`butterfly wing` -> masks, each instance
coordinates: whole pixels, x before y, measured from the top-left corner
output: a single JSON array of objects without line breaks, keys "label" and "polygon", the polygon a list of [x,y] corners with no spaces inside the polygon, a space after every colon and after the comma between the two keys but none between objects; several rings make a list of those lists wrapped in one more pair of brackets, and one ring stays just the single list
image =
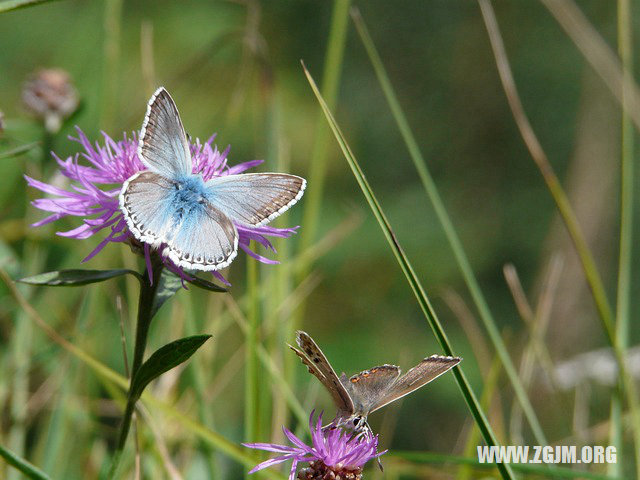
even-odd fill
[{"label": "butterfly wing", "polygon": [[433,355],[424,359],[416,366],[411,369],[385,389],[376,397],[374,402],[370,406],[368,414],[418,389],[446,372],[459,363],[462,359],[457,357]]},{"label": "butterfly wing", "polygon": [[324,354],[311,337],[306,333],[298,330],[296,339],[300,350],[290,345],[290,348],[300,357],[302,361],[308,368],[311,373],[323,384],[330,394],[338,410],[338,416],[350,416],[354,411],[354,405],[347,391],[340,381]]},{"label": "butterfly wing", "polygon": [[206,189],[209,200],[231,218],[235,222],[249,226],[256,227],[266,224],[287,210],[302,197],[306,184],[306,179],[293,175],[276,173],[253,173],[216,177],[206,182]]},{"label": "butterfly wing", "polygon": [[152,171],[142,171],[130,178],[123,186],[120,196],[120,206],[128,226],[135,238],[156,247],[165,244],[164,253],[178,266],[183,268],[210,271],[222,269],[229,265],[237,254],[238,242],[238,233],[232,221],[216,207],[208,202],[187,204],[180,202],[176,194],[176,182]]},{"label": "butterfly wing", "polygon": [[140,135],[137,153],[142,162],[152,171],[170,178],[192,174],[192,164],[188,141],[175,103],[165,88],[159,87],[150,99]]},{"label": "butterfly wing", "polygon": [[142,171],[128,179],[124,184],[119,197],[120,208],[123,213],[129,229],[136,239],[156,247],[162,244],[171,227],[171,220],[173,213],[171,208],[173,189],[173,183],[168,179],[156,173],[149,171]]},{"label": "butterfly wing", "polygon": [[210,203],[206,203],[191,210],[189,214],[185,215],[166,247],[166,254],[177,266],[188,269],[207,271],[215,271],[228,267],[237,254],[238,244],[238,235],[235,225],[224,213]]},{"label": "butterfly wing", "polygon": [[401,372],[399,366],[385,364],[361,372],[347,379],[345,375],[342,376],[342,382],[344,386],[349,393],[354,403],[354,407],[356,412],[366,417],[376,405],[381,397],[385,394],[398,378]]}]

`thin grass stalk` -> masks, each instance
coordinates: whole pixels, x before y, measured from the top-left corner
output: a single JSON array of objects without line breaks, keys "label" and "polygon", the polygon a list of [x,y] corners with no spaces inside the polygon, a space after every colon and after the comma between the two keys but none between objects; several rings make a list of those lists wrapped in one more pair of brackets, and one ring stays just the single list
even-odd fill
[{"label": "thin grass stalk", "polygon": [[[15,330],[10,350],[14,372],[11,384],[11,392],[10,415],[11,421],[8,439],[8,447],[16,456],[24,456],[25,452],[27,436],[27,420],[28,412],[26,406],[29,399],[29,376],[30,378],[33,335],[33,325],[27,321],[25,313],[21,311],[16,314]],[[21,262],[22,274],[31,275],[40,271],[45,262],[45,253],[36,242],[27,238],[25,242]],[[46,171],[53,142],[53,135],[42,125],[42,145],[41,156],[26,164],[26,170],[29,175],[36,178]],[[34,292],[34,288],[24,284],[21,288],[28,299]],[[11,470],[7,476],[7,480],[16,480],[20,478],[18,472]],[[29,211],[25,223],[32,224],[33,211]]]},{"label": "thin grass stalk", "polygon": [[[129,380],[105,365],[82,349],[78,347],[61,336],[50,326],[45,322],[39,314],[18,290],[8,274],[0,266],[0,278],[7,287],[11,295],[19,306],[23,309],[29,318],[53,341],[84,363],[95,373],[107,390],[110,385],[116,385],[122,391],[126,391],[129,386]],[[235,443],[228,440],[226,438],[180,412],[171,405],[154,397],[149,391],[144,391],[141,397],[142,402],[146,405],[161,411],[178,422],[183,427],[228,457],[250,468],[255,466],[255,459],[249,455]],[[261,474],[272,479],[284,480],[284,476],[273,471],[265,470]],[[119,399],[125,399],[122,394]],[[114,393],[113,398],[118,398]]]},{"label": "thin grass stalk", "polygon": [[0,13],[4,13],[10,11],[34,6],[58,0],[6,0],[1,2],[0,3]]},{"label": "thin grass stalk", "polygon": [[[244,414],[245,418],[244,431],[244,439],[248,442],[254,442],[258,440],[259,430],[260,405],[259,392],[258,344],[259,316],[260,301],[258,279],[258,271],[257,262],[249,260],[247,264],[247,293],[249,301],[248,310],[248,322],[245,342],[246,346],[245,353],[245,397]],[[244,478],[250,478],[247,473]]]},{"label": "thin grass stalk", "polygon": [[[488,0],[480,0],[480,4],[490,37],[500,76],[510,107],[517,125],[534,161],[540,170],[577,251],[597,308],[602,325],[608,340],[613,349],[618,367],[618,373],[620,384],[624,389],[632,419],[636,464],[636,474],[640,479],[640,401],[634,381],[627,371],[624,349],[618,343],[614,329],[612,312],[606,296],[602,281],[575,214],[561,185],[525,114],[518,94],[492,7]],[[559,21],[571,20],[568,25],[562,25],[572,32],[576,21],[581,25],[580,33],[589,37],[589,43],[593,40],[588,36],[595,34],[584,31],[584,26],[580,23],[587,20],[576,18],[577,12],[581,15],[574,3],[568,1],[561,4],[551,0],[542,0],[545,4],[557,17]],[[634,84],[624,83],[633,94],[633,100],[637,98]],[[624,106],[632,107],[636,102]],[[583,42],[586,38],[579,38]],[[564,9],[569,8],[569,13]]]},{"label": "thin grass stalk", "polygon": [[137,399],[131,387],[138,371],[142,365],[146,348],[150,326],[152,321],[152,311],[154,301],[160,281],[163,267],[159,257],[155,256],[152,259],[152,279],[148,277],[146,270],[140,275],[140,289],[133,357],[131,367],[131,377],[124,414],[121,423],[115,451],[107,478],[115,478],[128,436],[132,420],[134,416]]},{"label": "thin grass stalk", "polygon": [[[308,178],[308,187],[305,198],[305,206],[302,224],[305,228],[301,233],[301,249],[306,249],[315,241],[319,220],[328,160],[329,130],[320,112],[317,119],[314,144],[311,156]],[[350,0],[335,0],[332,15],[329,37],[322,78],[322,93],[329,106],[333,109],[336,103],[346,41]],[[305,277],[308,273],[308,269],[300,277]]]},{"label": "thin grass stalk", "polygon": [[38,480],[50,480],[50,477],[44,472],[19,456],[6,449],[0,444],[0,456],[7,462],[29,479]]},{"label": "thin grass stalk", "polygon": [[508,352],[497,326],[471,267],[470,263],[436,186],[411,130],[377,50],[363,20],[358,11],[353,9],[352,16],[358,32],[368,54],[391,110],[417,171],[442,227],[483,323],[492,343],[504,366],[505,371],[537,442],[541,445],[548,444],[544,432]]},{"label": "thin grass stalk", "polygon": [[[275,385],[279,386],[280,392],[288,403],[289,407],[303,426],[308,419],[308,413],[302,406],[287,382],[284,375],[278,368],[263,345],[258,344],[256,348],[256,353],[263,365],[271,373],[271,379]],[[245,342],[247,342],[247,338],[249,334],[249,322],[245,317],[236,302],[229,297],[226,303],[229,311],[245,336]]]},{"label": "thin grass stalk", "polygon": [[595,262],[583,234],[576,216],[558,178],[555,173],[527,118],[516,88],[512,73],[508,64],[506,53],[493,8],[489,0],[480,0],[480,6],[496,60],[499,74],[510,106],[517,125],[534,161],[539,169],[557,206],[559,212],[574,243],[584,269],[598,312],[603,321],[606,333],[611,343],[614,343],[613,313],[605,292],[604,286],[596,267]]},{"label": "thin grass stalk", "polygon": [[[281,368],[284,378],[292,379],[292,369],[286,369],[293,364],[286,359],[290,354],[286,343],[293,337],[294,327],[293,323],[294,315],[287,315],[285,319],[279,312],[279,306],[288,298],[292,291],[292,275],[289,269],[270,269],[270,278],[269,283],[273,283],[273,292],[268,313],[263,320],[264,324],[276,332],[270,336],[270,358],[276,359]],[[282,133],[282,117],[281,96],[279,90],[273,85],[270,94],[266,128],[268,137],[267,146],[267,163],[277,171],[289,171],[290,164],[289,151]],[[270,415],[265,415],[265,422],[271,421],[266,431],[271,430],[271,438],[282,434],[279,426],[289,424],[289,411],[286,397],[278,388],[268,384],[265,394],[271,393],[272,402]],[[288,264],[291,258],[291,243],[285,239],[274,239],[278,252],[279,261],[284,264]],[[289,224],[289,212],[285,212],[282,216],[277,219],[274,225],[278,227]]]},{"label": "thin grass stalk", "polygon": [[[484,383],[484,387],[481,395],[480,402],[482,408],[490,413],[492,401],[498,390],[500,375],[502,371],[502,365],[498,356],[494,356]],[[470,458],[477,452],[477,446],[480,440],[480,432],[475,423],[470,430],[463,450],[464,456]],[[468,480],[473,478],[473,474],[470,465],[461,465],[456,476],[457,480]]]},{"label": "thin grass stalk", "polygon": [[[44,454],[41,463],[42,469],[47,472],[54,478],[69,478],[69,468],[72,464],[70,460],[74,452],[68,448],[67,439],[77,434],[75,428],[75,411],[71,414],[72,409],[66,408],[70,400],[76,396],[71,392],[81,391],[86,384],[85,372],[78,363],[68,355],[64,355],[61,360],[67,364],[60,372],[60,382],[56,388],[55,402],[52,406],[51,413],[43,448]],[[97,310],[96,299],[101,294],[95,289],[87,289],[82,301],[81,306],[75,318],[75,330],[81,332],[86,331],[87,322]],[[61,368],[56,364],[56,370]]]},{"label": "thin grass stalk", "polygon": [[540,0],[558,22],[609,89],[618,102],[622,105],[623,101],[623,91],[626,91],[623,108],[625,108],[636,129],[640,130],[640,90],[631,76],[625,75],[618,57],[589,21],[576,4],[571,0]]},{"label": "thin grass stalk", "polygon": [[[213,427],[213,411],[208,403],[206,399],[206,381],[204,373],[208,370],[200,356],[195,356],[187,367],[187,370],[191,377],[196,401],[198,420],[204,425],[208,427]],[[208,478],[214,478],[219,470],[219,466],[215,452],[206,443],[199,441],[197,446],[202,456],[208,474]],[[195,299],[191,298],[187,303],[186,309],[185,333],[189,336],[197,334],[200,330],[197,320],[200,316],[195,312],[204,311],[195,307]],[[202,307],[202,299],[200,298],[199,306]]]},{"label": "thin grass stalk", "polygon": [[622,143],[621,156],[621,176],[620,231],[619,266],[616,308],[616,336],[621,347],[626,349],[628,345],[628,335],[629,331],[632,253],[634,162],[634,132],[628,110],[629,85],[633,82],[633,68],[632,17],[630,0],[618,0],[618,35],[619,53],[622,61],[625,78],[622,91],[622,102],[623,106],[621,124]]},{"label": "thin grass stalk", "polygon": [[122,20],[122,14],[123,0],[106,0],[104,18],[104,29],[105,33],[104,44],[105,70],[102,97],[101,124],[104,131],[109,131],[114,125],[118,95],[118,77],[120,53],[120,43]]},{"label": "thin grass stalk", "polygon": [[[11,346],[11,356],[13,371],[13,376],[11,384],[10,427],[8,438],[8,448],[16,455],[20,457],[25,455],[28,413],[26,407],[29,397],[29,379],[31,367],[31,353],[33,338],[33,326],[25,317],[24,312],[19,312],[16,316],[16,324]],[[42,262],[35,244],[28,240],[25,249],[25,259],[26,267],[24,271],[30,273],[37,271]],[[9,470],[6,480],[16,480],[21,477],[16,470]],[[33,291],[33,287],[25,286],[25,295],[29,296]]]},{"label": "thin grass stalk", "polygon": [[[318,89],[310,73],[304,67],[304,72],[315,95],[324,113],[338,143],[352,171],[402,270],[419,304],[428,323],[435,335],[438,342],[446,354],[453,356],[454,352],[445,332],[411,264],[406,256],[387,219],[346,140]],[[497,445],[498,443],[489,423],[481,408],[479,403],[459,365],[451,369],[467,404],[482,434],[485,441],[488,445]],[[510,466],[506,464],[496,464],[504,479],[512,479],[513,475]]]},{"label": "thin grass stalk", "polygon": [[[307,191],[305,195],[304,208],[302,222],[303,228],[300,233],[299,251],[306,251],[316,240],[322,204],[327,166],[329,160],[328,149],[330,138],[330,132],[320,111],[316,123],[313,148],[310,159]],[[336,104],[346,41],[350,0],[334,0],[326,57],[323,68],[322,83],[322,93],[330,108],[334,108]],[[305,302],[296,310],[291,327],[292,332],[299,328],[305,313]],[[303,260],[299,273],[295,276],[297,282],[307,277],[312,267],[312,259]],[[289,357],[287,370],[291,371],[296,360]]]},{"label": "thin grass stalk", "polygon": [[[633,82],[633,73],[631,6],[629,0],[618,0],[618,52],[622,63],[624,80],[622,90],[621,143],[621,183],[619,263],[617,285],[616,310],[616,337],[622,351],[626,352],[628,345],[629,319],[631,283],[633,207],[633,186],[634,134],[633,126],[626,107],[629,103],[629,90],[628,85]],[[619,461],[608,465],[608,472],[613,475],[620,475],[624,457],[623,444],[622,405],[623,387],[620,383],[612,392],[610,444],[617,447]]]}]

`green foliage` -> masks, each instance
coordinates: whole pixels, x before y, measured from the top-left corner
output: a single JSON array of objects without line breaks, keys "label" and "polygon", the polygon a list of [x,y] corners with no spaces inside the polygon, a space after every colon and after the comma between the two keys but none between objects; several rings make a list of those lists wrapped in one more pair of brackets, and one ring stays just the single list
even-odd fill
[{"label": "green foliage", "polygon": [[[133,478],[140,452],[141,478],[238,479],[262,458],[239,443],[277,441],[283,424],[303,434],[311,407],[333,415],[331,400],[286,346],[301,327],[318,339],[336,368],[349,374],[386,362],[407,367],[425,356],[451,348],[464,358],[464,376],[450,374],[369,418],[389,454],[383,475],[370,466],[365,479],[479,475],[495,478],[500,472],[482,467],[462,450],[483,436],[507,444],[535,444],[541,430],[551,444],[617,443],[620,457],[615,468],[521,465],[512,467],[518,478],[632,478],[634,427],[623,388],[612,402],[614,388],[591,375],[566,391],[544,381],[566,358],[608,346],[595,308],[549,192],[523,143],[504,95],[478,3],[459,0],[448,2],[409,1],[391,9],[384,1],[357,4],[377,47],[375,56],[347,16],[349,2],[222,2],[108,2],[0,0],[0,109],[5,116],[0,137],[0,339],[0,442],[7,451],[0,463],[0,479],[17,480],[26,474],[6,462],[38,465],[53,478],[97,478],[111,462],[122,416],[130,383],[135,398],[153,376],[189,357],[210,333],[215,339],[183,368],[165,375],[137,401],[136,443],[131,432],[119,466],[120,478]],[[102,145],[102,129],[116,140],[140,128],[148,96],[164,84],[176,99],[189,135],[205,139],[215,132],[220,150],[230,143],[229,165],[256,158],[266,161],[257,171],[288,171],[314,181],[299,204],[273,223],[278,227],[301,225],[296,237],[274,241],[277,255],[259,246],[259,254],[281,261],[281,265],[259,265],[242,254],[224,274],[233,286],[222,288],[207,273],[187,282],[164,270],[142,300],[149,321],[134,383],[127,379],[123,351],[134,351],[140,284],[149,284],[143,261],[125,245],[111,244],[79,271],[80,262],[109,231],[79,241],[55,234],[80,226],[72,216],[38,228],[29,227],[47,215],[29,205],[39,194],[24,185],[23,175],[68,188],[49,152],[73,161],[80,146],[67,138],[78,124],[92,141]],[[633,133],[629,118],[623,118],[623,139],[619,138],[620,111],[570,39],[540,2],[493,3],[522,104],[585,234],[580,253],[590,252],[588,273],[601,275],[596,288],[601,312],[606,298],[618,298],[607,328],[621,341],[618,355],[637,345],[640,289],[632,233],[639,200],[633,193]],[[41,67],[62,67],[74,78],[82,107],[48,138],[38,120],[28,115],[21,103],[21,87],[32,72]],[[580,7],[606,44],[615,46],[617,30],[627,28],[622,60],[632,71],[633,31],[640,23],[635,4],[617,20],[614,2],[580,2]],[[354,160],[349,170],[297,62],[303,58],[344,134],[342,146]],[[545,266],[553,252],[566,259],[558,288],[543,299]],[[504,263],[514,263],[523,296],[514,299],[501,274]],[[537,433],[517,414],[525,398],[540,426]],[[440,198],[436,203],[425,196],[425,170]],[[272,469],[251,476],[284,479],[289,473]],[[529,317],[520,313],[529,298],[541,298]],[[444,214],[456,228],[457,240],[441,228]],[[514,371],[504,371],[496,354],[512,360]],[[473,392],[482,393],[483,411],[476,409]],[[244,438],[244,417],[257,438]],[[512,376],[524,379],[527,366],[533,372],[520,388]],[[494,325],[491,337],[481,323],[488,317]],[[546,311],[548,331],[537,336]],[[478,289],[469,294],[470,274]],[[617,151],[622,143],[623,176]],[[437,335],[425,328],[424,313]],[[621,220],[619,256],[617,219]]]},{"label": "green foliage", "polygon": [[132,380],[130,396],[136,400],[139,399],[147,385],[153,380],[162,374],[183,363],[189,359],[212,335],[196,335],[173,341],[154,352],[142,365]]},{"label": "green foliage", "polygon": [[6,462],[14,467],[26,476],[27,478],[35,480],[50,480],[50,477],[32,464],[9,451],[0,445],[0,455]]},{"label": "green foliage", "polygon": [[71,269],[67,270],[54,271],[38,274],[18,280],[19,282],[32,285],[72,287],[101,282],[117,277],[129,274],[139,278],[138,273],[131,270],[122,269],[110,270],[90,270]]}]

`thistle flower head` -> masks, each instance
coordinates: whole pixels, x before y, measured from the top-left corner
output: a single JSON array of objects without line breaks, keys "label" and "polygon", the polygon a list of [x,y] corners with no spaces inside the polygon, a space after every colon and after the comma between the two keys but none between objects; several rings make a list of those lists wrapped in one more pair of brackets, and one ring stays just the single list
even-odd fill
[{"label": "thistle flower head", "polygon": [[[32,203],[36,207],[51,214],[31,226],[38,227],[68,216],[76,216],[82,219],[82,225],[67,231],[58,231],[57,235],[78,239],[86,239],[106,229],[108,234],[83,261],[90,260],[111,242],[127,242],[145,253],[149,265],[150,246],[140,244],[130,232],[119,206],[118,197],[124,182],[136,173],[146,169],[137,154],[138,141],[134,133],[130,139],[124,134],[122,140],[116,141],[103,132],[103,144],[98,143],[92,144],[82,131],[77,127],[77,138],[69,137],[83,148],[82,153],[63,159],[53,154],[62,175],[70,180],[70,186],[65,189],[25,176],[28,185],[48,194],[46,198],[37,199]],[[260,164],[261,160],[248,161],[234,166],[227,165],[228,148],[221,152],[213,142],[215,135],[203,144],[198,140],[190,144],[193,172],[202,175],[204,181],[219,176],[234,175]],[[264,263],[274,264],[278,262],[264,257],[249,249],[250,240],[254,240],[268,249],[275,250],[267,237],[288,237],[295,233],[296,228],[281,229],[268,226],[252,227],[236,225],[239,237],[238,244],[247,254]],[[190,277],[163,255],[161,246],[159,252],[163,262],[169,269],[186,279]],[[219,280],[227,282],[218,272],[212,272]]]},{"label": "thistle flower head", "polygon": [[309,466],[302,469],[296,477],[300,480],[312,480],[329,478],[347,480],[361,480],[363,467],[369,461],[387,452],[377,452],[378,442],[378,436],[369,432],[359,435],[352,435],[339,428],[322,428],[322,413],[314,423],[312,411],[309,421],[312,445],[307,445],[290,431],[283,426],[283,432],[293,446],[264,443],[256,443],[242,444],[247,447],[278,453],[282,455],[260,463],[248,473],[253,473],[268,467],[292,460],[292,465],[289,480],[294,480],[299,462],[308,462]]}]

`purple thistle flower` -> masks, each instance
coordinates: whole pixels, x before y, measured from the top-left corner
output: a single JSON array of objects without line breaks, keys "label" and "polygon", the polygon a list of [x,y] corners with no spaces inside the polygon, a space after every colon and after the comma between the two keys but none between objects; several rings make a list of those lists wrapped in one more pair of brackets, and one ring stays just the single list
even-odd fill
[{"label": "purple thistle flower", "polygon": [[[129,242],[143,251],[149,267],[151,253],[147,245],[140,245],[130,232],[119,206],[118,196],[124,182],[136,173],[147,169],[137,155],[138,141],[135,132],[130,140],[124,133],[122,140],[116,142],[103,131],[104,143],[103,147],[97,142],[93,146],[80,128],[76,127],[78,138],[69,137],[82,146],[85,151],[63,160],[53,153],[62,174],[73,182],[67,190],[25,176],[28,185],[48,194],[47,198],[37,199],[31,203],[36,207],[52,214],[33,224],[34,227],[45,225],[67,216],[83,217],[82,226],[56,233],[61,236],[79,239],[86,239],[108,227],[109,233],[83,261],[88,261],[101,251],[109,242]],[[230,147],[221,152],[214,143],[214,135],[203,144],[198,140],[190,145],[193,167],[192,172],[201,174],[205,182],[213,177],[239,174],[262,163],[262,160],[255,160],[228,167],[227,158]],[[236,225],[239,237],[238,245],[250,256],[263,263],[273,264],[278,262],[260,255],[249,248],[250,241],[254,240],[270,250],[276,251],[267,237],[287,238],[296,232],[297,227],[282,229],[268,226],[252,227]],[[162,254],[164,265],[185,280],[190,280],[189,276]],[[227,283],[219,272],[211,272],[220,280]],[[80,165],[79,158],[84,158],[90,165]],[[161,245],[159,253],[164,249]]]},{"label": "purple thistle flower", "polygon": [[[364,465],[369,461],[387,452],[377,452],[378,442],[378,436],[367,432],[357,435],[350,434],[339,428],[322,428],[322,413],[314,424],[312,411],[309,421],[312,442],[312,446],[307,445],[298,438],[289,430],[283,426],[283,431],[286,437],[294,446],[281,445],[268,443],[242,443],[246,447],[279,453],[280,456],[264,461],[252,469],[249,473],[253,473],[268,467],[282,463],[291,459],[292,463],[289,480],[294,480],[298,462],[310,462],[309,466],[300,471],[298,475],[298,479],[331,478],[340,478],[339,473],[344,478],[360,479]],[[323,477],[332,473],[334,477]]]}]

